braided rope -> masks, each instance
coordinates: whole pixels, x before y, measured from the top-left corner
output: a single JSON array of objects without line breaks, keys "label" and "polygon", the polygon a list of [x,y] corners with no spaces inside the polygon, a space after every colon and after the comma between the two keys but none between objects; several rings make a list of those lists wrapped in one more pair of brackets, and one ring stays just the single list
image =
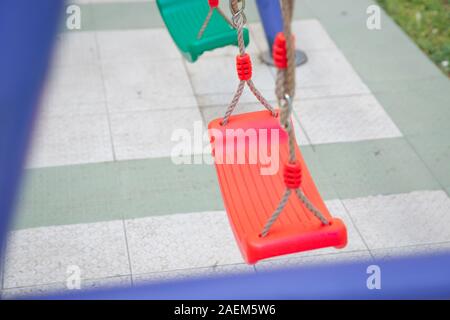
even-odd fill
[{"label": "braided rope", "polygon": [[327,225],[329,224],[329,222],[322,214],[310,201],[303,192],[300,188],[299,188],[295,190],[295,191],[299,199],[304,203],[305,207],[315,215],[322,223],[322,224]]},{"label": "braided rope", "polygon": [[285,97],[285,90],[284,86],[285,78],[285,70],[283,69],[277,69],[276,78],[276,82],[275,93],[279,104],[281,104],[281,102]]},{"label": "braided rope", "polygon": [[285,94],[289,95],[292,99],[295,95],[295,75],[296,71],[295,56],[295,45],[292,39],[292,31],[291,27],[292,23],[293,7],[294,5],[293,0],[282,0],[283,26],[284,30],[283,30],[286,41],[287,59],[287,64],[285,86]]},{"label": "braided rope", "polygon": [[236,107],[243,92],[245,85],[245,81],[240,81],[238,87],[237,91],[236,91],[234,96],[231,102],[227,108],[227,109],[222,121],[222,125],[226,125],[228,122],[231,115]]},{"label": "braided rope", "polygon": [[286,189],[286,190],[278,206],[264,227],[262,232],[261,233],[261,237],[265,237],[268,233],[270,229],[284,209],[291,194],[291,189]]},{"label": "braided rope", "polygon": [[232,27],[233,27],[233,23],[232,22],[229,18],[223,11],[219,6],[215,7],[210,7],[206,17],[197,35],[197,40],[200,40],[203,36],[206,29],[210,22],[213,15],[214,10],[218,10],[217,11],[228,24]]},{"label": "braided rope", "polygon": [[[245,85],[246,84],[256,98],[265,108],[271,112],[273,116],[276,116],[276,111],[256,87],[252,80],[249,79],[244,81],[242,79],[239,83],[237,90],[234,95],[232,100],[228,106],[222,121],[222,125],[226,125],[228,122],[231,115],[239,102],[240,98],[242,95]],[[246,17],[243,11],[245,4],[245,0],[230,0],[230,7],[232,15],[232,19],[231,21],[233,26],[237,31],[237,37],[239,53],[242,57],[246,54],[246,50],[244,36],[244,28],[246,21]],[[239,3],[242,3],[240,8]]]},{"label": "braided rope", "polygon": [[197,35],[197,40],[201,39],[207,27],[208,26],[213,14],[214,8],[210,7],[210,8],[206,17]]},{"label": "braided rope", "polygon": [[[280,105],[280,124],[285,129],[288,134],[289,142],[289,163],[296,164],[296,143],[294,131],[290,120],[292,111],[292,100],[295,95],[295,67],[295,52],[294,41],[292,41],[292,33],[291,26],[294,4],[293,0],[281,0],[282,6],[284,34],[286,40],[287,62],[287,69],[278,69],[277,74],[275,92]],[[287,188],[278,206],[272,214],[264,226],[261,236],[265,237],[281,213],[284,209],[293,189]],[[329,222],[320,211],[316,208],[299,187],[295,189],[296,195],[308,210],[326,226]]]},{"label": "braided rope", "polygon": [[275,110],[271,105],[264,97],[256,87],[251,79],[246,81],[249,88],[254,95],[261,104],[275,116],[276,114]]}]

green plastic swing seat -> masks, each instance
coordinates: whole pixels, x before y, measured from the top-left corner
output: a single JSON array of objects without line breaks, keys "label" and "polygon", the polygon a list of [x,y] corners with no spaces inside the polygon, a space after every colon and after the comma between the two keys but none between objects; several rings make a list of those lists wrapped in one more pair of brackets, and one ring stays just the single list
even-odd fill
[{"label": "green plastic swing seat", "polygon": [[[157,4],[166,26],[173,40],[186,59],[191,62],[195,62],[203,52],[230,45],[237,45],[237,37],[236,30],[232,28],[220,13],[214,10],[212,17],[201,39],[197,39],[198,33],[209,11],[208,0],[157,0]],[[248,29],[244,29],[244,39],[246,46],[249,41]]]}]

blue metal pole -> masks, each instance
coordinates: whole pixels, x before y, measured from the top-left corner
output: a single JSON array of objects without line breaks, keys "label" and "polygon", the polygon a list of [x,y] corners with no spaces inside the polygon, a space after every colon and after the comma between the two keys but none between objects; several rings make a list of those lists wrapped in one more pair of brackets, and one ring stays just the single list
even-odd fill
[{"label": "blue metal pole", "polygon": [[41,0],[37,1],[19,0],[0,0],[0,142],[0,257],[1,257],[7,230],[10,224],[16,192],[19,184],[23,164],[39,99],[40,92],[42,88],[54,39],[58,26],[59,18],[62,12],[64,0]]},{"label": "blue metal pole", "polygon": [[[273,66],[272,53],[272,47],[277,33],[283,31],[283,21],[281,9],[279,0],[256,0],[258,11],[262,22],[268,45],[268,51],[262,53],[261,57],[264,63]],[[305,53],[299,50],[296,50],[296,65],[298,66],[307,62],[307,57]]]},{"label": "blue metal pole", "polygon": [[277,33],[283,31],[283,23],[280,4],[279,0],[257,0],[256,2],[258,10],[263,26],[269,48],[272,48],[273,43]]}]

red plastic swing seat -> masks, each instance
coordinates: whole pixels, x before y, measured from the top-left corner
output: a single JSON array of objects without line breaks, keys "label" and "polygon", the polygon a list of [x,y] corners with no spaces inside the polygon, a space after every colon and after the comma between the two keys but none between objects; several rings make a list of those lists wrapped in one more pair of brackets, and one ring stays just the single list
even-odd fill
[{"label": "red plastic swing seat", "polygon": [[[302,177],[301,188],[310,201],[319,209],[330,224],[324,226],[303,204],[293,191],[285,208],[271,228],[266,238],[260,236],[262,229],[269,218],[273,213],[286,189],[283,178],[283,167],[288,159],[288,135],[280,126],[278,117],[273,117],[269,111],[261,111],[231,116],[226,126],[221,125],[222,118],[211,121],[208,127],[211,139],[212,150],[222,195],[227,213],[233,232],[245,261],[251,265],[262,259],[298,252],[333,246],[337,248],[344,248],[347,242],[347,235],[346,228],[342,221],[331,216],[314,183],[297,145],[296,147],[297,159],[302,167]],[[261,175],[261,169],[270,167],[266,161],[262,161],[260,156],[255,162],[253,157],[249,158],[251,152],[255,152],[262,140],[268,141],[268,154],[278,160],[279,168],[274,174],[266,175]],[[274,132],[278,132],[278,139],[279,152],[271,148],[271,141],[277,137]],[[245,153],[245,161],[238,161],[237,151]],[[251,132],[256,133],[257,144],[252,136]],[[238,143],[239,139],[244,139],[245,143]],[[234,164],[229,159],[234,159]]]}]

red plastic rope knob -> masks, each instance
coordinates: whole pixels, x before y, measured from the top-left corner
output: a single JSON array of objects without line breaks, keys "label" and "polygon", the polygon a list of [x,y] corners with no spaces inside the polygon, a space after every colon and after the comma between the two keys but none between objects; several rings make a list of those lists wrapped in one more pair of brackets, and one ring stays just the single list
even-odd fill
[{"label": "red plastic rope knob", "polygon": [[[287,55],[286,40],[284,34],[281,32],[277,33],[277,34],[273,44],[272,53],[274,64],[278,69],[286,69],[287,67]],[[292,41],[296,41],[293,35],[292,36]]]},{"label": "red plastic rope knob", "polygon": [[218,7],[219,3],[219,0],[208,0],[209,5],[211,8],[215,8]]},{"label": "red plastic rope knob", "polygon": [[284,166],[284,181],[287,188],[292,189],[297,189],[301,184],[302,176],[301,167],[299,163],[298,163],[293,164],[289,163]]},{"label": "red plastic rope knob", "polygon": [[252,75],[252,64],[250,56],[246,53],[243,55],[237,55],[236,58],[236,65],[238,76],[241,81],[245,81],[251,79]]}]

